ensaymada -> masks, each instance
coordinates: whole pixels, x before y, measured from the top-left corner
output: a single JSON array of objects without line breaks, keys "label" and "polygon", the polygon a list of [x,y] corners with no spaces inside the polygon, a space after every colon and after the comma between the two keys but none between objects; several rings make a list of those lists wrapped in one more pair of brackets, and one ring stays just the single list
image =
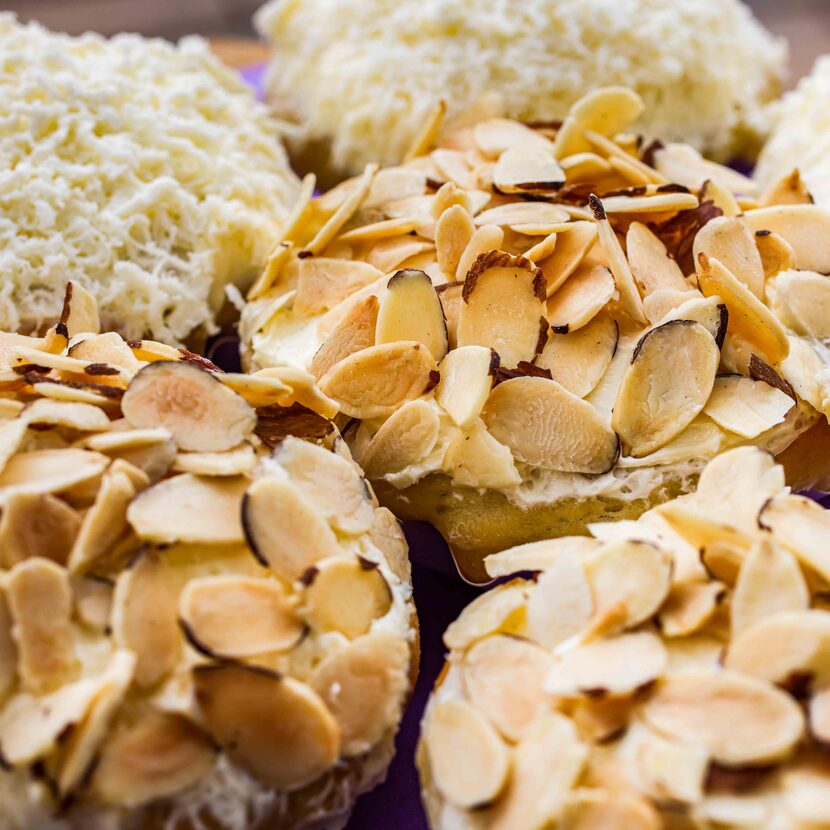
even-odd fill
[{"label": "ensaymada", "polygon": [[0,506],[0,829],[5,830],[261,830],[342,828],[359,794],[381,782],[394,752],[394,736],[417,669],[417,636],[405,539],[394,517],[379,505],[327,416],[334,404],[314,391],[310,376],[294,371],[247,376],[221,373],[206,360],[152,341],[126,342],[115,332],[95,333],[91,296],[73,284],[65,302],[70,313],[42,338],[0,333]]},{"label": "ensaymada", "polygon": [[382,501],[402,518],[431,520],[446,537],[466,578],[485,580],[481,556],[519,542],[583,532],[590,522],[635,516],[654,504],[690,489],[705,461],[736,444],[753,443],[781,453],[803,434],[815,463],[809,470],[797,460],[795,473],[816,478],[828,456],[815,443],[827,433],[821,357],[809,337],[809,326],[820,326],[830,261],[825,241],[830,212],[812,205],[758,205],[754,181],[704,158],[685,143],[644,144],[628,131],[643,109],[641,98],[625,87],[596,89],[573,106],[560,128],[490,118],[434,141],[437,119],[430,119],[410,162],[394,168],[367,166],[363,174],[314,199],[311,177],[241,319],[246,358],[257,368],[291,365],[312,371],[324,393],[338,402],[347,439]]},{"label": "ensaymada", "polygon": [[529,827],[723,830],[822,827],[830,825],[830,775],[823,749],[828,736],[826,669],[830,634],[830,617],[824,591],[830,577],[826,549],[830,511],[787,489],[782,469],[762,450],[745,446],[720,455],[703,469],[696,492],[669,502],[635,520],[591,525],[591,536],[553,539],[509,549],[487,558],[487,569],[495,577],[524,574],[480,596],[446,629],[444,640],[449,657],[425,711],[418,756],[423,797],[432,830],[524,830]]},{"label": "ensaymada", "polygon": [[257,14],[257,27],[273,48],[268,80],[269,101],[280,116],[298,124],[294,149],[308,169],[328,168],[329,177],[356,173],[366,162],[399,163],[427,113],[443,97],[453,124],[476,109],[527,121],[562,119],[580,96],[600,85],[623,84],[638,90],[648,106],[640,127],[647,134],[687,142],[720,156],[755,150],[762,106],[779,91],[787,48],[770,35],[740,0],[530,0],[520,3],[484,0],[272,0]]},{"label": "ensaymada", "polygon": [[51,33],[36,24],[20,25],[10,13],[0,15],[0,109],[3,113],[0,130],[0,329],[31,331],[57,318],[66,280],[77,280],[96,296],[105,324],[132,338],[149,336],[180,343],[195,331],[210,331],[230,283],[244,287],[261,267],[297,188],[274,123],[234,73],[220,64],[200,39],[187,39],[176,45],[125,34],[109,40],[90,34],[77,38]]}]

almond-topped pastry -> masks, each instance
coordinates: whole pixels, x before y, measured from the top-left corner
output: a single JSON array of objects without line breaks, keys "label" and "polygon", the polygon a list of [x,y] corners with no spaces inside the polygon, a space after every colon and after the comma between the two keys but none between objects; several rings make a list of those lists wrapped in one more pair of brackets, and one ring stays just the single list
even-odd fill
[{"label": "almond-topped pastry", "polygon": [[[309,370],[348,420],[344,434],[383,502],[401,518],[431,520],[447,539],[466,578],[483,581],[482,555],[524,541],[583,532],[591,521],[635,517],[654,504],[690,489],[705,461],[731,446],[751,442],[779,454],[830,410],[811,385],[813,354],[795,335],[798,313],[821,319],[820,306],[807,302],[782,308],[790,294],[820,291],[822,276],[792,269],[821,270],[830,240],[830,212],[814,206],[758,205],[754,182],[680,144],[644,146],[625,131],[643,107],[637,95],[623,88],[605,88],[578,102],[560,128],[492,119],[451,135],[433,149],[435,123],[430,124],[406,164],[392,169],[367,166],[364,174],[315,199],[311,179],[242,315],[243,346],[252,368],[292,366]],[[811,440],[806,446],[819,465],[826,459]]]},{"label": "almond-topped pastry", "polygon": [[478,597],[445,631],[448,660],[425,711],[418,759],[424,800],[433,830],[526,830],[530,828],[644,830],[806,830],[830,825],[830,764],[827,759],[830,646],[830,614],[828,610],[830,511],[788,490],[783,469],[758,447],[740,447],[721,454],[704,468],[696,491],[652,509],[638,520],[591,525],[591,537],[565,537],[522,545],[487,557],[486,567],[493,578],[533,571],[532,578],[515,578]]},{"label": "almond-topped pastry", "polygon": [[406,542],[394,517],[378,503],[330,419],[339,406],[316,389],[311,374],[290,367],[245,375],[224,373],[202,357],[152,341],[130,342],[99,330],[95,304],[79,285],[69,284],[63,317],[42,339],[0,333],[0,825],[5,830],[102,830],[116,826],[151,830],[235,830],[342,827],[358,795],[382,780],[393,754],[395,732],[416,671],[417,639]]}]

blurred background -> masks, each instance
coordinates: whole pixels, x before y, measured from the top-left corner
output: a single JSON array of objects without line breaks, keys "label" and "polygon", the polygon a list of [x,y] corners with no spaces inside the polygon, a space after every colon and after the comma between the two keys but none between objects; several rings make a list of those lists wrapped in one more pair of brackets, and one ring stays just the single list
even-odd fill
[{"label": "blurred background", "polygon": [[[250,17],[263,0],[130,0],[6,0],[5,8],[17,12],[22,20],[36,19],[53,29],[75,34],[88,30],[94,30],[108,35],[121,31],[133,31],[175,40],[186,34],[199,33],[214,39],[218,50],[227,61],[238,66],[257,62],[262,54],[256,44],[249,42],[254,36]],[[791,85],[810,70],[817,55],[830,51],[830,0],[748,0],[756,14],[772,31],[789,38],[791,49]]]}]

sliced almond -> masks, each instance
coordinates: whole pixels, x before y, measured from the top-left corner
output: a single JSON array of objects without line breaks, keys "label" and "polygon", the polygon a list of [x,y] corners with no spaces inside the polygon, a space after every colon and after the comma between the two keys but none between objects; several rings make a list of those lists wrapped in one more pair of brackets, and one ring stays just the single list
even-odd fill
[{"label": "sliced almond", "polygon": [[493,183],[496,190],[507,194],[551,190],[555,190],[565,184],[565,172],[553,156],[552,147],[535,133],[530,133],[534,138],[508,146],[500,155],[493,171]]},{"label": "sliced almond", "polygon": [[89,333],[96,334],[100,332],[100,320],[97,307],[97,303],[93,295],[77,281],[68,281],[60,321],[66,328],[68,338],[81,333]]},{"label": "sliced almond", "polygon": [[107,364],[123,370],[127,375],[133,376],[142,365],[127,342],[117,332],[108,332],[84,337],[73,344],[68,350],[68,354],[72,357],[88,361],[94,364]]},{"label": "sliced almond", "polygon": [[0,590],[0,703],[4,703],[6,697],[14,686],[17,676],[17,648],[13,634],[13,622],[4,591]]},{"label": "sliced almond", "polygon": [[399,341],[416,341],[424,344],[438,362],[447,352],[447,330],[440,301],[430,279],[424,272],[415,270],[403,270],[397,272],[388,282],[387,290],[381,298],[377,322],[375,342],[381,344]]},{"label": "sliced almond", "polygon": [[333,766],[340,755],[340,732],[336,721],[319,696],[302,682],[255,667],[229,663],[196,667],[193,671],[196,698],[210,733],[234,762],[268,785],[287,791],[296,790],[312,782]]},{"label": "sliced almond", "polygon": [[396,729],[410,682],[409,673],[410,653],[406,643],[399,637],[389,632],[374,632],[360,637],[327,657],[317,665],[309,680],[310,685],[326,704],[339,724],[342,740],[342,754],[348,757],[367,753],[380,742],[385,734]]},{"label": "sliced almond", "polygon": [[713,337],[719,349],[723,344],[726,336],[729,318],[727,306],[721,302],[718,295],[708,297],[692,296],[669,311],[657,322],[661,324],[673,320],[689,320],[701,324]]},{"label": "sliced almond", "polygon": [[[561,230],[557,232],[556,243],[553,253],[538,262],[545,276],[547,284],[547,293],[549,297],[558,290],[579,265],[597,238],[596,224],[588,221],[577,221],[564,224]],[[535,258],[529,257],[535,262]]]},{"label": "sliced almond", "polygon": [[557,225],[568,221],[570,215],[562,207],[544,202],[520,202],[509,202],[490,208],[479,213],[475,216],[474,221],[477,227],[492,225],[503,227],[530,226],[536,228]]},{"label": "sliced almond", "polygon": [[816,205],[808,204],[788,204],[772,206],[750,211],[746,215],[746,220],[754,234],[761,230],[771,231],[781,236],[793,248],[796,268],[830,274],[830,210]]},{"label": "sliced almond", "polygon": [[36,557],[52,559],[59,564],[66,564],[81,523],[81,516],[62,500],[49,494],[13,493],[6,502],[0,514],[0,567],[8,569],[27,558]]},{"label": "sliced almond", "polygon": [[558,159],[575,153],[592,151],[593,147],[585,138],[585,130],[592,130],[603,136],[612,136],[625,130],[639,118],[644,109],[643,101],[634,91],[625,87],[612,86],[597,89],[587,94],[570,107],[568,116],[557,133],[555,143],[555,153]]},{"label": "sliced almond", "polygon": [[713,180],[735,194],[752,194],[757,187],[754,181],[732,169],[704,159],[698,151],[688,145],[680,143],[668,143],[654,152],[654,168],[671,182],[683,185],[694,190],[700,190],[708,180]]},{"label": "sliced almond", "polygon": [[824,758],[817,754],[797,761],[782,771],[782,781],[783,799],[789,815],[794,821],[807,826],[819,826],[830,822],[830,784]]},{"label": "sliced almond", "polygon": [[544,321],[545,305],[544,275],[529,260],[496,251],[478,257],[471,269],[464,284],[456,338],[459,346],[480,345],[496,349],[504,366],[513,367],[519,362],[532,360],[539,347],[540,321]]},{"label": "sliced almond", "polygon": [[645,621],[656,613],[668,595],[671,583],[673,561],[671,556],[652,544],[638,541],[623,541],[609,544],[586,556],[582,563],[592,593],[596,619],[613,618],[616,622],[613,629],[632,628]]},{"label": "sliced almond", "polygon": [[788,270],[778,274],[775,280],[775,303],[787,325],[797,333],[821,340],[830,338],[830,276],[808,271],[798,271]]},{"label": "sliced almond", "polygon": [[327,521],[295,487],[274,477],[257,479],[247,490],[242,505],[242,522],[248,543],[258,560],[285,581],[292,581],[322,558],[340,553],[336,537]]},{"label": "sliced almond", "polygon": [[312,257],[299,260],[297,290],[293,305],[294,310],[297,314],[307,316],[318,314],[333,308],[357,291],[381,278],[384,274],[373,266],[365,262],[321,257]]},{"label": "sliced almond", "polygon": [[304,619],[318,632],[337,631],[351,640],[368,632],[373,622],[386,614],[392,605],[392,594],[386,581],[374,563],[351,555],[341,556],[320,560],[301,577],[306,586],[301,609]]},{"label": "sliced almond", "polygon": [[436,254],[439,265],[449,279],[454,279],[461,257],[473,236],[475,229],[470,213],[461,205],[454,205],[442,213],[436,222],[435,233],[435,240]]},{"label": "sliced almond", "polygon": [[127,520],[140,539],[166,544],[177,542],[201,542],[209,544],[227,544],[240,542],[244,539],[239,514],[241,502],[248,483],[243,477],[207,478],[185,473],[160,482],[139,494],[130,504],[127,513]]},{"label": "sliced almond", "polygon": [[104,744],[92,778],[92,789],[104,803],[131,808],[153,801],[173,796],[194,785],[210,772],[215,760],[216,751],[207,736],[189,720],[177,714],[150,712],[130,726],[115,733]]},{"label": "sliced almond", "polygon": [[66,570],[50,560],[39,558],[29,558],[15,565],[8,574],[5,584],[5,594],[13,624],[12,633],[18,651],[18,670],[23,688],[36,694],[42,694],[53,690],[68,680],[77,666],[71,627],[72,593]]},{"label": "sliced almond", "polygon": [[182,639],[177,621],[179,592],[183,578],[165,558],[163,553],[151,550],[143,553],[130,569],[119,575],[113,600],[112,617],[113,636],[117,644],[136,653],[135,683],[142,688],[152,687],[173,670],[181,653]]},{"label": "sliced almond", "polygon": [[830,533],[830,514],[818,504],[806,497],[795,495],[781,495],[773,498],[764,505],[758,517],[758,522],[761,527],[771,531],[775,540],[794,553],[802,565],[819,576],[824,582],[830,582],[830,550],[827,545],[828,533]]},{"label": "sliced almond", "polygon": [[659,802],[669,801],[684,804],[694,804],[702,799],[709,760],[707,751],[699,746],[664,739],[648,730],[638,742],[635,753],[636,771],[638,782],[648,795]]},{"label": "sliced almond", "polygon": [[107,415],[99,407],[88,404],[39,399],[29,404],[21,415],[22,420],[30,425],[45,426],[57,426],[72,430],[92,433],[110,430],[111,422]]},{"label": "sliced almond", "polygon": [[368,347],[375,345],[375,335],[379,306],[379,301],[375,295],[370,295],[353,306],[330,333],[311,361],[310,371],[318,380],[336,364],[348,356]]},{"label": "sliced almond", "polygon": [[626,238],[627,255],[631,271],[643,295],[647,295],[658,289],[674,289],[685,292],[689,288],[681,270],[674,259],[670,257],[664,244],[647,226],[637,222],[632,222],[629,227]]},{"label": "sliced almond", "polygon": [[491,390],[493,381],[492,372],[494,358],[491,350],[483,346],[471,345],[457,348],[449,352],[439,366],[441,379],[436,390],[436,400],[457,426],[464,428],[469,427],[480,414]]},{"label": "sliced almond", "polygon": [[577,789],[567,800],[560,825],[563,830],[590,830],[604,827],[628,830],[658,830],[663,825],[654,807],[645,798],[627,792],[613,793],[603,790]]},{"label": "sliced almond", "polygon": [[754,624],[782,612],[804,610],[809,606],[809,591],[796,559],[787,551],[775,543],[762,538],[750,551],[743,562],[735,585],[730,608],[732,638],[751,628]]},{"label": "sliced almond", "polygon": [[586,325],[593,320],[615,295],[615,281],[609,269],[601,265],[586,265],[577,270],[550,298],[547,303],[547,316],[554,333],[567,334]]},{"label": "sliced almond", "polygon": [[[552,649],[564,641],[579,634],[589,626],[594,610],[594,596],[577,550],[570,546],[558,551],[552,562],[540,576],[530,594],[527,606],[527,626],[532,637],[545,648]],[[530,543],[538,546],[546,543]]]},{"label": "sliced almond", "polygon": [[[363,243],[369,243],[379,239],[390,238],[414,232],[423,226],[426,217],[418,215],[408,217],[398,217],[374,222],[356,227],[341,234],[337,240],[337,244],[352,245]],[[338,249],[333,245],[329,248],[329,253],[335,256],[339,254]]]},{"label": "sliced almond", "polygon": [[425,718],[423,736],[433,782],[446,800],[461,808],[479,808],[495,800],[507,782],[509,769],[509,757],[505,746],[493,727],[475,707],[461,700],[447,700],[432,705]]},{"label": "sliced almond", "polygon": [[714,581],[710,582],[684,581],[673,585],[659,612],[658,619],[662,633],[667,637],[684,637],[695,633],[705,626],[712,617],[726,593],[724,584]]},{"label": "sliced almond", "polygon": [[453,650],[463,650],[482,638],[497,632],[512,633],[524,622],[525,610],[529,585],[523,581],[513,581],[490,590],[473,600],[447,628],[444,634],[443,641],[447,648]]},{"label": "sliced almond", "polygon": [[12,493],[31,494],[62,493],[73,487],[96,479],[103,471],[110,461],[107,457],[98,453],[80,449],[68,448],[57,450],[37,450],[18,454],[12,457],[0,474],[0,503],[4,504]]},{"label": "sliced almond", "polygon": [[[698,199],[694,194],[686,192],[656,192],[652,194],[641,196],[632,196],[622,195],[603,198],[603,206],[606,213],[611,214],[643,214],[673,212],[685,210],[692,210],[698,207],[699,203]],[[636,183],[647,183],[649,179],[648,174],[643,172],[636,164],[636,159],[624,160],[621,172],[629,173],[629,178]],[[612,159],[612,166],[619,170],[622,159]],[[633,164],[633,169],[628,170]]]},{"label": "sliced almond", "polygon": [[377,417],[390,414],[406,401],[415,399],[433,388],[438,379],[436,364],[429,351],[423,344],[411,341],[399,341],[374,346],[353,354],[337,363],[320,380],[320,391],[340,402],[343,413],[352,417],[365,418]]},{"label": "sliced almond", "polygon": [[525,830],[529,828],[543,828],[560,819],[570,793],[582,771],[588,756],[588,749],[579,739],[573,724],[569,719],[557,713],[551,713],[544,717],[531,733],[518,744],[514,752],[510,784],[505,794],[493,810],[490,826],[493,830]]},{"label": "sliced almond", "polygon": [[513,120],[504,118],[492,118],[475,124],[472,131],[474,140],[481,153],[490,158],[496,158],[511,148],[517,146],[550,148],[550,143],[542,136],[523,124]]},{"label": "sliced almond", "polygon": [[181,450],[218,452],[231,449],[251,435],[256,424],[255,412],[242,397],[227,388],[208,372],[188,362],[161,361],[147,366],[135,376],[122,400],[122,410],[131,427],[138,428],[163,427],[169,431],[177,445]]},{"label": "sliced almond", "polygon": [[739,216],[743,211],[735,195],[719,181],[715,181],[710,179],[705,182],[700,192],[700,196],[701,200],[711,200],[714,206],[720,210],[724,216],[729,217]]},{"label": "sliced almond", "polygon": [[618,323],[607,315],[599,314],[585,326],[570,334],[551,334],[542,352],[536,360],[536,365],[549,370],[553,379],[578,397],[583,398],[593,390],[607,369],[614,355],[619,337]]},{"label": "sliced almond", "polygon": [[724,216],[713,218],[702,227],[695,237],[693,251],[694,261],[699,263],[701,254],[711,259],[717,260],[758,298],[763,301],[765,293],[765,278],[763,264],[755,242],[755,238],[744,217],[729,217]]},{"label": "sliced almond", "polygon": [[483,413],[483,418],[488,429],[496,439],[510,448],[516,458],[534,466],[546,469],[593,474],[605,473],[612,468],[618,456],[618,439],[591,405],[572,394],[554,381],[535,377],[519,377],[501,383],[491,393]]},{"label": "sliced almond", "polygon": [[443,460],[443,469],[449,472],[456,484],[464,486],[503,489],[517,486],[521,481],[521,477],[517,469],[510,449],[499,442],[490,434],[481,419],[477,419],[466,430],[457,432],[447,446]]},{"label": "sliced almond", "polygon": [[[796,702],[788,695],[765,681],[732,671],[725,670],[717,673],[686,671],[668,675],[642,710],[644,718],[650,726],[668,737],[701,746],[708,750],[713,760],[731,766],[764,764],[780,760],[789,755],[803,735],[804,719]],[[764,730],[757,729],[759,722],[764,724]]]},{"label": "sliced almond", "polygon": [[[523,544],[486,557],[485,564],[488,573],[493,579],[526,571],[544,571],[554,566],[562,554],[570,552],[579,557],[598,548],[599,542],[589,537],[561,537],[557,538]],[[536,639],[542,639],[534,634]]]},{"label": "sliced almond", "polygon": [[407,233],[407,235],[381,239],[374,243],[365,256],[367,262],[385,274],[392,272],[398,268],[405,261],[433,250],[433,243],[427,240],[417,238]]},{"label": "sliced almond", "polygon": [[373,437],[365,451],[360,458],[361,465],[370,479],[382,478],[387,475],[397,473],[412,465],[419,463],[431,452],[437,441],[440,427],[440,420],[433,408],[423,401],[416,400],[406,403],[385,422]]},{"label": "sliced almond", "polygon": [[814,200],[801,176],[799,169],[795,168],[770,184],[761,196],[760,207],[766,207],[774,205],[799,204],[812,204]]},{"label": "sliced almond", "polygon": [[252,473],[257,459],[250,444],[243,444],[238,447],[226,452],[216,453],[178,453],[172,469],[176,472],[188,472],[197,475],[226,477],[248,474]]},{"label": "sliced almond", "polygon": [[813,738],[823,745],[827,745],[830,740],[830,687],[823,687],[813,694],[809,704],[809,720],[810,732]]},{"label": "sliced almond", "polygon": [[479,641],[467,651],[460,664],[462,682],[467,699],[486,716],[508,740],[515,741],[527,735],[534,722],[542,712],[550,710],[553,702],[543,691],[543,682],[553,662],[546,651],[531,642],[515,637],[495,635]]},{"label": "sliced almond", "polygon": [[698,299],[703,296],[695,289],[686,290],[666,289],[657,288],[651,293],[645,296],[643,302],[644,312],[649,322],[655,325],[660,323],[675,309],[692,299]]},{"label": "sliced almond", "polygon": [[612,418],[612,426],[620,436],[625,454],[640,457],[658,449],[680,433],[702,410],[712,390],[720,357],[714,338],[702,325],[691,321],[674,320],[650,330],[639,341],[618,391]]},{"label": "sliced almond", "polygon": [[787,413],[794,405],[792,398],[768,384],[739,376],[731,375],[716,378],[712,393],[703,410],[713,420],[723,428],[747,438],[754,438],[776,425],[784,421]]},{"label": "sliced almond", "polygon": [[765,279],[772,277],[783,271],[795,268],[795,255],[792,247],[779,234],[764,230],[754,232],[754,237],[756,246],[762,261]]}]

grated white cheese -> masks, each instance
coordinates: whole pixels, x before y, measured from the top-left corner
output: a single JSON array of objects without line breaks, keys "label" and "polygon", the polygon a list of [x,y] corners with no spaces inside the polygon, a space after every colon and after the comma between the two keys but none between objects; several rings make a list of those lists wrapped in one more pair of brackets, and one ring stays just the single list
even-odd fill
[{"label": "grated white cheese", "polygon": [[830,206],[830,56],[824,56],[817,61],[811,74],[800,81],[796,90],[789,93],[779,102],[769,106],[774,125],[771,135],[761,154],[755,176],[761,185],[766,187],[797,166],[814,198],[820,203]]},{"label": "grated white cheese", "polygon": [[438,99],[447,98],[451,122],[490,96],[491,108],[518,119],[543,120],[564,118],[571,104],[593,87],[620,83],[635,88],[645,101],[647,117],[640,126],[648,134],[685,141],[720,156],[741,148],[759,124],[760,105],[778,93],[787,47],[767,33],[740,0],[528,0],[521,3],[497,0],[273,0],[256,15],[257,28],[273,43],[273,57],[268,79],[270,100],[281,117],[299,122],[304,144],[332,140],[332,163],[346,172],[356,172],[367,162],[397,163]]},{"label": "grated white cheese", "polygon": [[298,186],[278,138],[278,126],[233,73],[221,65],[200,39],[184,39],[178,46],[124,34],[108,40],[92,34],[77,38],[52,33],[35,24],[19,25],[13,15],[0,13],[0,329],[30,329],[57,318],[67,279],[78,280],[96,295],[105,326],[117,328],[128,337],[152,336],[165,341],[180,341],[198,326],[211,327],[228,283],[245,284],[260,270]]}]

